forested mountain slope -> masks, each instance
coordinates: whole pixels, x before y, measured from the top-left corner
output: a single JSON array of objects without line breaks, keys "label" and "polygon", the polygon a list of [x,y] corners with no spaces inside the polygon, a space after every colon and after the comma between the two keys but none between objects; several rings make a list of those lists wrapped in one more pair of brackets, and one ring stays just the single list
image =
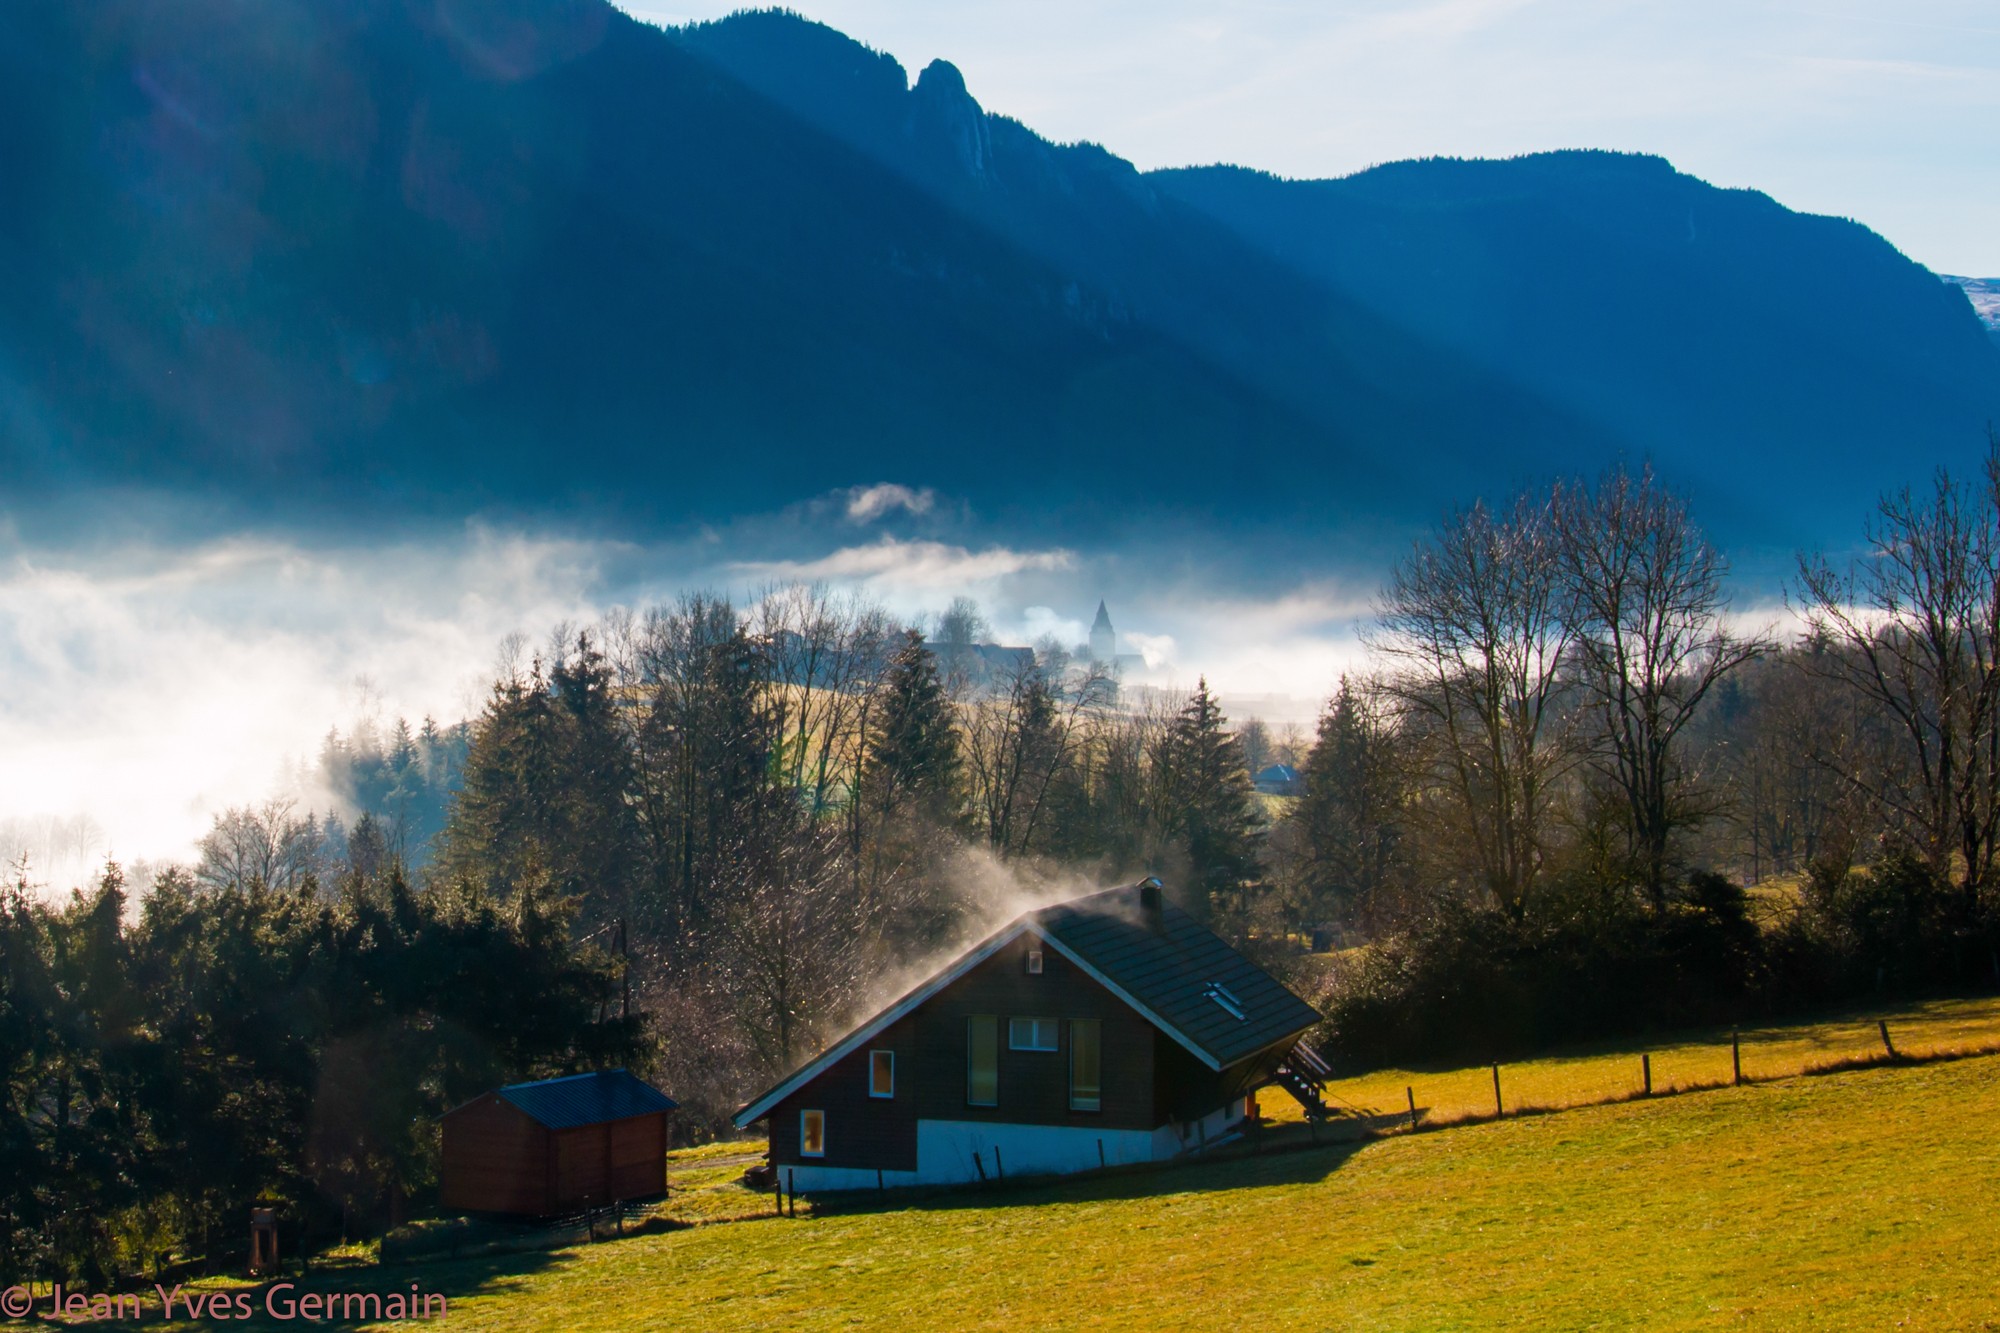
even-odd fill
[{"label": "forested mountain slope", "polygon": [[1715,190],[1654,159],[1567,152],[1505,162],[1405,162],[1334,182],[1286,182],[1231,168],[1145,174],[1094,145],[1057,146],[980,107],[946,63],[911,81],[895,62],[819,25],[773,12],[663,32],[593,0],[107,2],[0,9],[0,460],[9,515],[32,531],[103,519],[105,490],[224,524],[355,527],[481,513],[561,523],[591,518],[638,537],[885,478],[965,497],[992,523],[1070,536],[1176,516],[1222,534],[1423,522],[1442,504],[1544,472],[1644,454],[1722,506],[1712,525],[1813,537],[1919,461],[1973,455],[2000,409],[2000,358],[1963,297],[1856,224],[1792,214],[1759,194]]}]

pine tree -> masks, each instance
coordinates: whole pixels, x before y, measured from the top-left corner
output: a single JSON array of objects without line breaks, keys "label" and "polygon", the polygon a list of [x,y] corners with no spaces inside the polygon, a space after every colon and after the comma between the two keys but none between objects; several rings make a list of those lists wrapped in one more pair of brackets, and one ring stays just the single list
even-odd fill
[{"label": "pine tree", "polygon": [[1162,737],[1156,780],[1161,828],[1183,844],[1189,861],[1189,878],[1183,894],[1189,908],[1204,920],[1212,917],[1219,900],[1238,896],[1256,871],[1255,808],[1239,736],[1231,731],[1204,678]]},{"label": "pine tree", "polygon": [[1303,887],[1315,913],[1345,915],[1382,888],[1392,874],[1400,835],[1399,782],[1394,738],[1345,677],[1320,719],[1315,742],[1304,767],[1304,790],[1290,816],[1301,835]]},{"label": "pine tree", "polygon": [[561,723],[539,661],[525,678],[511,676],[496,682],[481,718],[475,723],[458,798],[453,802],[439,863],[450,878],[468,877],[506,898],[552,863],[563,836],[560,787],[552,779],[561,771]]},{"label": "pine tree", "polygon": [[937,660],[919,631],[912,628],[891,660],[883,683],[880,719],[868,745],[861,783],[863,796],[881,816],[906,809],[934,825],[948,825],[956,820],[961,798],[961,754]]},{"label": "pine tree", "polygon": [[614,692],[611,667],[586,633],[578,635],[573,649],[551,670],[550,687],[560,713],[560,755],[551,799],[556,803],[561,840],[550,863],[561,891],[581,899],[586,929],[630,915],[640,870],[639,832],[634,811],[635,771]]}]

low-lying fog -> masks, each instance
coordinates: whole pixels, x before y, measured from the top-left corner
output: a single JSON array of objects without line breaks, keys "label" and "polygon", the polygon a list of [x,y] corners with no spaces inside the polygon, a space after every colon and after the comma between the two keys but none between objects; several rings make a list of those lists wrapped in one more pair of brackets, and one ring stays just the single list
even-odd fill
[{"label": "low-lying fog", "polygon": [[0,859],[28,858],[30,882],[59,892],[83,880],[108,856],[130,864],[188,858],[217,811],[287,793],[310,805],[325,797],[298,786],[325,733],[367,715],[450,722],[477,714],[508,635],[538,646],[557,624],[587,625],[615,606],[641,607],[705,588],[746,600],[771,582],[814,581],[866,594],[912,624],[932,620],[958,596],[975,599],[999,643],[1084,642],[1100,597],[1106,601],[1124,652],[1143,658],[1143,682],[1183,688],[1205,673],[1234,717],[1308,724],[1355,651],[1377,574],[1261,570],[1250,581],[1219,571],[1244,568],[1243,552],[1212,561],[1171,542],[1151,551],[1010,545],[956,526],[927,492],[880,485],[841,493],[788,515],[782,531],[744,524],[653,547],[476,525],[407,541],[350,546],[237,536],[81,551],[16,547],[0,558]]}]

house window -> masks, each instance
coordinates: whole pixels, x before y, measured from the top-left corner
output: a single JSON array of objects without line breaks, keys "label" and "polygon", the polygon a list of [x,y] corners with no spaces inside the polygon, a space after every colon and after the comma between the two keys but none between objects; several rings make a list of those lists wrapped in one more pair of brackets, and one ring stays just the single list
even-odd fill
[{"label": "house window", "polygon": [[966,1101],[972,1106],[997,1106],[999,1036],[997,1016],[975,1015],[968,1019],[967,1080]]},{"label": "house window", "polygon": [[880,1099],[888,1099],[894,1097],[894,1052],[887,1050],[871,1050],[869,1054],[869,1097]]},{"label": "house window", "polygon": [[1058,1050],[1058,1020],[1051,1018],[1011,1018],[1009,1024],[1009,1049],[1021,1051],[1054,1052]]},{"label": "house window", "polygon": [[802,1110],[801,1118],[800,1156],[820,1157],[825,1155],[824,1130],[824,1112],[820,1110]]},{"label": "house window", "polygon": [[1070,1109],[1076,1111],[1097,1111],[1101,1109],[1101,1020],[1072,1020],[1070,1024]]},{"label": "house window", "polygon": [[1030,975],[1041,975],[1044,970],[1044,962],[1042,949],[1029,949],[1026,953],[1026,973]]}]

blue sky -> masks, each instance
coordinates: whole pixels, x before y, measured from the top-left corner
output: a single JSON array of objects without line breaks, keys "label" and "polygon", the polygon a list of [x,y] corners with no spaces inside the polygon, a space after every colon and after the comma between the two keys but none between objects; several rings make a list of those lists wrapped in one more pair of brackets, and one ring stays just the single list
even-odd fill
[{"label": "blue sky", "polygon": [[[1423,155],[1500,156],[1566,146],[1655,152],[1714,184],[1760,188],[1794,209],[1856,217],[1938,272],[2000,277],[2000,5],[1990,0],[1370,0],[1354,3],[1260,0],[1225,5],[1182,0],[793,0],[789,6],[894,55],[913,73],[935,56],[952,60],[982,103],[1058,140],[1091,139],[1144,167],[1228,161],[1297,176],[1338,176],[1378,162]],[[634,15],[663,24],[720,16],[742,6],[701,0],[619,0]]]}]

